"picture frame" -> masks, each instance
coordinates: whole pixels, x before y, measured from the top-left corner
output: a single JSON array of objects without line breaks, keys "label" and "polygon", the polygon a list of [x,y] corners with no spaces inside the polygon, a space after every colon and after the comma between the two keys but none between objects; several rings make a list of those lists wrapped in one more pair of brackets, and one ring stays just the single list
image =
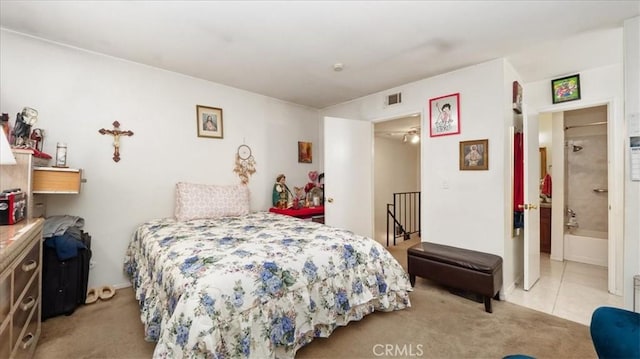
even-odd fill
[{"label": "picture frame", "polygon": [[312,163],[312,143],[310,142],[298,141],[298,162],[301,163]]},{"label": "picture frame", "polygon": [[459,134],[460,132],[460,97],[459,93],[451,94],[430,99],[429,104],[430,137],[434,137]]},{"label": "picture frame", "polygon": [[488,152],[488,139],[482,139],[480,140],[460,141],[460,147],[459,158],[460,170],[488,170],[489,161]]},{"label": "picture frame", "polygon": [[198,137],[222,139],[223,137],[223,109],[200,105],[196,105],[196,111],[197,133]]},{"label": "picture frame", "polygon": [[517,82],[519,81],[513,81],[512,108],[515,113],[520,114],[522,113],[522,105],[523,93],[522,86]]},{"label": "picture frame", "polygon": [[552,100],[553,104],[562,103],[581,99],[580,84],[580,78],[579,74],[573,75],[551,80]]}]

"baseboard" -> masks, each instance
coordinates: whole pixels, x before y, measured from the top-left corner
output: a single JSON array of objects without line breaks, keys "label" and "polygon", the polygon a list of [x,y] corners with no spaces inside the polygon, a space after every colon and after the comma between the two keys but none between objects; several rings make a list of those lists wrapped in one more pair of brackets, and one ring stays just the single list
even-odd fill
[{"label": "baseboard", "polygon": [[114,285],[113,286],[116,290],[130,287],[133,285],[129,282],[126,283],[122,283]]}]

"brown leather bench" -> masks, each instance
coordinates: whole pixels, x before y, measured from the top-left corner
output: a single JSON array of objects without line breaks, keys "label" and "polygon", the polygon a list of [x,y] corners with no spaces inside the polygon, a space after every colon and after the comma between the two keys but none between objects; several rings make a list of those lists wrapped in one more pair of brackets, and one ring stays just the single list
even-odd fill
[{"label": "brown leather bench", "polygon": [[444,245],[426,242],[422,242],[408,249],[408,270],[411,286],[415,285],[416,276],[427,278],[447,286],[462,290],[466,290],[479,295],[483,296],[486,312],[492,313],[491,298],[499,299],[499,292],[502,286],[502,258],[496,255]]}]

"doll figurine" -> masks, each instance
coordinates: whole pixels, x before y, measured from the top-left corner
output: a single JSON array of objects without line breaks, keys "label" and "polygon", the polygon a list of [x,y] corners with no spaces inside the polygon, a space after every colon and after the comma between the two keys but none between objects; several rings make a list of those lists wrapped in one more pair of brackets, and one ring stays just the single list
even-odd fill
[{"label": "doll figurine", "polygon": [[286,208],[290,207],[289,203],[292,201],[293,197],[292,193],[286,184],[286,177],[283,173],[277,176],[276,181],[273,188],[272,197],[272,203],[274,207],[282,208]]}]

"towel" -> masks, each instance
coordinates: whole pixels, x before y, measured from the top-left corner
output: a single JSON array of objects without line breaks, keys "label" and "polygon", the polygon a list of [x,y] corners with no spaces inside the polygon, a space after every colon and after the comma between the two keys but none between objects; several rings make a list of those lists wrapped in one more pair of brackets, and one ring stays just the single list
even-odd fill
[{"label": "towel", "polygon": [[55,216],[47,217],[44,224],[43,231],[43,237],[46,238],[63,235],[70,227],[77,227],[81,229],[84,225],[84,219],[80,217],[76,216],[64,215],[59,216]]},{"label": "towel", "polygon": [[543,180],[543,184],[542,186],[541,193],[550,198],[552,193],[552,180],[550,175],[546,174]]}]

